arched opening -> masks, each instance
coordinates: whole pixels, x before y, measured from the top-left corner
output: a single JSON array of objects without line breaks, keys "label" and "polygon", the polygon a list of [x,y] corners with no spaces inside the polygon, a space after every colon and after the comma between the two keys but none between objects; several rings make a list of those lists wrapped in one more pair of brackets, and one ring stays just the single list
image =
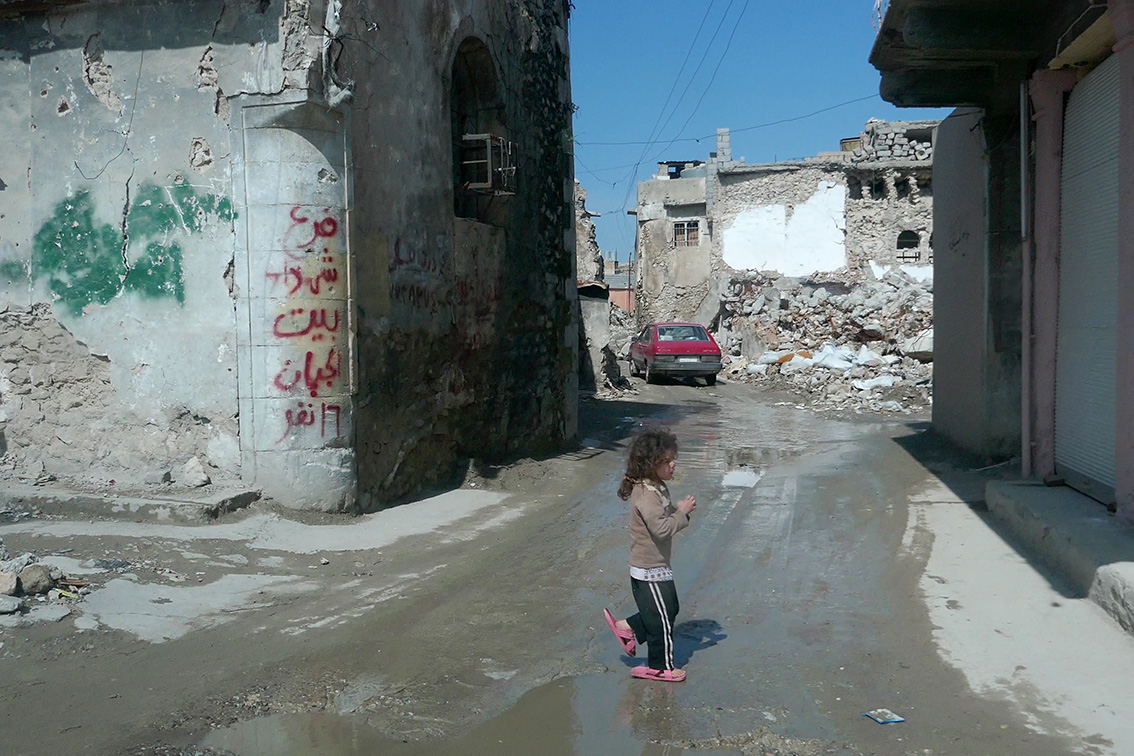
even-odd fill
[{"label": "arched opening", "polygon": [[510,181],[514,180],[510,146],[505,138],[504,110],[491,53],[485,43],[470,36],[460,43],[453,65],[451,91],[451,118],[454,196],[454,212],[459,217],[472,219],[501,226],[505,208],[504,195],[510,193]]},{"label": "arched opening", "polygon": [[897,259],[901,262],[918,262],[920,259],[920,235],[915,231],[907,230],[902,232],[898,235],[897,242]]}]

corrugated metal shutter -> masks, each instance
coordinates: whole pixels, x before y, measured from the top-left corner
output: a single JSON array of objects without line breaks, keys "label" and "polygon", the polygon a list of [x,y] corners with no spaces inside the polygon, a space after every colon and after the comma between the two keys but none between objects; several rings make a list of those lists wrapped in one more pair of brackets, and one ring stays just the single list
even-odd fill
[{"label": "corrugated metal shutter", "polygon": [[1115,482],[1115,323],[1117,315],[1119,86],[1118,81],[1118,56],[1111,57],[1088,75],[1071,92],[1066,109],[1063,142],[1060,276],[1058,318],[1055,457],[1058,472],[1071,484],[1102,501],[1113,502]]}]

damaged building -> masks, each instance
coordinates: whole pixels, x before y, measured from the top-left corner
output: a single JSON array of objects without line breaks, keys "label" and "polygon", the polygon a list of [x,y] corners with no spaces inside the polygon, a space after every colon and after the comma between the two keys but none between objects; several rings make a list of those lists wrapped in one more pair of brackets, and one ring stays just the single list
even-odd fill
[{"label": "damaged building", "polygon": [[459,471],[467,458],[499,459],[554,446],[575,435],[577,335],[566,0],[445,0],[420,6],[375,0],[4,1],[0,3],[0,118],[6,138],[0,154],[0,476],[121,487],[172,478],[176,486],[212,479],[257,488],[290,506],[331,510],[381,508]]},{"label": "damaged building", "polygon": [[[1134,147],[1134,2],[1128,0],[987,1],[892,0],[880,6],[880,29],[869,60],[881,72],[881,95],[899,106],[956,106],[940,129],[935,176],[940,253],[935,262],[938,365],[933,414],[934,428],[964,448],[994,460],[1018,455],[1023,478],[1067,483],[1087,496],[1066,498],[1065,510],[1091,512],[1090,497],[1112,507],[1123,521],[1134,521],[1134,369]],[[1032,498],[1023,486],[1013,496]]]},{"label": "damaged building", "polygon": [[656,177],[639,183],[637,213],[637,304],[639,321],[691,320],[708,324],[714,319],[734,273],[747,271],[805,277],[817,273],[853,281],[897,265],[916,277],[927,273],[932,262],[932,161],[936,121],[887,122],[871,120],[857,137],[841,141],[840,150],[802,159],[753,165],[732,158],[730,130],[718,129],[717,150],[706,160],[660,162]]}]

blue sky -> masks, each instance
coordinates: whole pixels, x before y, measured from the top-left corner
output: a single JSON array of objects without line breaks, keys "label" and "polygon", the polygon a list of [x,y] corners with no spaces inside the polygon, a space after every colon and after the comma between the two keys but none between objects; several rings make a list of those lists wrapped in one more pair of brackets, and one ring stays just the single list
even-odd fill
[{"label": "blue sky", "polygon": [[[634,220],[625,213],[636,205],[636,182],[651,177],[659,160],[705,160],[714,149],[717,127],[730,127],[733,157],[753,164],[796,158],[838,149],[839,139],[858,135],[867,119],[904,120],[944,117],[950,111],[938,109],[900,109],[878,97],[879,74],[867,61],[875,37],[870,0],[575,0],[570,22],[573,101],[578,108],[574,118],[575,174],[588,193],[588,209],[603,215],[595,219],[600,248],[625,261],[634,245]],[[785,119],[799,119],[776,125],[762,125]]]}]

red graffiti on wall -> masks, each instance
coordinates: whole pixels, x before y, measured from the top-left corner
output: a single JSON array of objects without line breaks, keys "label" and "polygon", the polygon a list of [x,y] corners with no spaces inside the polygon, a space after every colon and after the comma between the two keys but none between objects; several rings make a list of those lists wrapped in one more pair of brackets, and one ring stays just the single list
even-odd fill
[{"label": "red graffiti on wall", "polygon": [[322,208],[323,217],[313,220],[303,206],[296,205],[292,207],[289,215],[291,223],[284,233],[282,238],[284,250],[289,253],[296,251],[307,250],[317,245],[318,239],[330,239],[337,236],[339,225],[338,220],[330,215],[331,208]]},{"label": "red graffiti on wall", "polygon": [[395,300],[414,307],[424,309],[436,314],[447,308],[449,304],[449,297],[447,292],[423,283],[397,282],[391,286],[391,297]]},{"label": "red graffiti on wall", "polygon": [[[308,311],[303,308],[296,308],[278,316],[275,320],[273,326],[273,334],[279,338],[289,338],[309,337],[311,341],[322,341],[327,335],[337,333],[340,323],[339,311],[335,309],[319,308]],[[331,341],[335,340],[336,336],[331,336]]]},{"label": "red graffiti on wall", "polygon": [[341,415],[342,409],[340,405],[321,402],[317,410],[314,403],[307,403],[300,401],[294,409],[285,410],[285,431],[277,443],[281,443],[298,430],[308,427],[313,428],[318,421],[320,438],[325,440],[329,432],[333,438],[341,435]]},{"label": "red graffiti on wall", "polygon": [[401,239],[396,239],[389,260],[389,271],[393,272],[401,269],[406,269],[435,274],[441,272],[444,266],[444,254],[440,249],[431,252],[427,249],[409,243],[403,244]]},{"label": "red graffiti on wall", "polygon": [[289,359],[285,360],[283,367],[275,376],[274,384],[280,391],[289,392],[302,383],[311,397],[317,397],[320,389],[333,389],[336,380],[341,373],[341,357],[333,347],[328,352],[322,367],[316,364],[316,354],[311,351],[306,352],[302,371]]},{"label": "red graffiti on wall", "polygon": [[285,300],[272,324],[272,335],[288,346],[282,365],[271,381],[273,390],[305,398],[282,408],[284,430],[277,444],[304,434],[312,443],[341,435],[347,398],[342,379],[344,369],[341,343],[347,321],[339,285],[345,274],[346,257],[341,235],[342,225],[330,208],[295,205],[290,208],[285,230],[280,240],[280,262],[264,272],[273,296],[282,296]]},{"label": "red graffiti on wall", "polygon": [[323,293],[324,285],[327,285],[328,293],[334,293],[334,285],[339,279],[339,269],[334,265],[335,259],[333,255],[328,254],[321,257],[319,262],[326,264],[314,274],[306,274],[301,265],[284,265],[281,272],[266,272],[264,276],[273,282],[274,287],[282,282],[288,296],[294,296],[304,289],[309,293],[317,296]]}]

